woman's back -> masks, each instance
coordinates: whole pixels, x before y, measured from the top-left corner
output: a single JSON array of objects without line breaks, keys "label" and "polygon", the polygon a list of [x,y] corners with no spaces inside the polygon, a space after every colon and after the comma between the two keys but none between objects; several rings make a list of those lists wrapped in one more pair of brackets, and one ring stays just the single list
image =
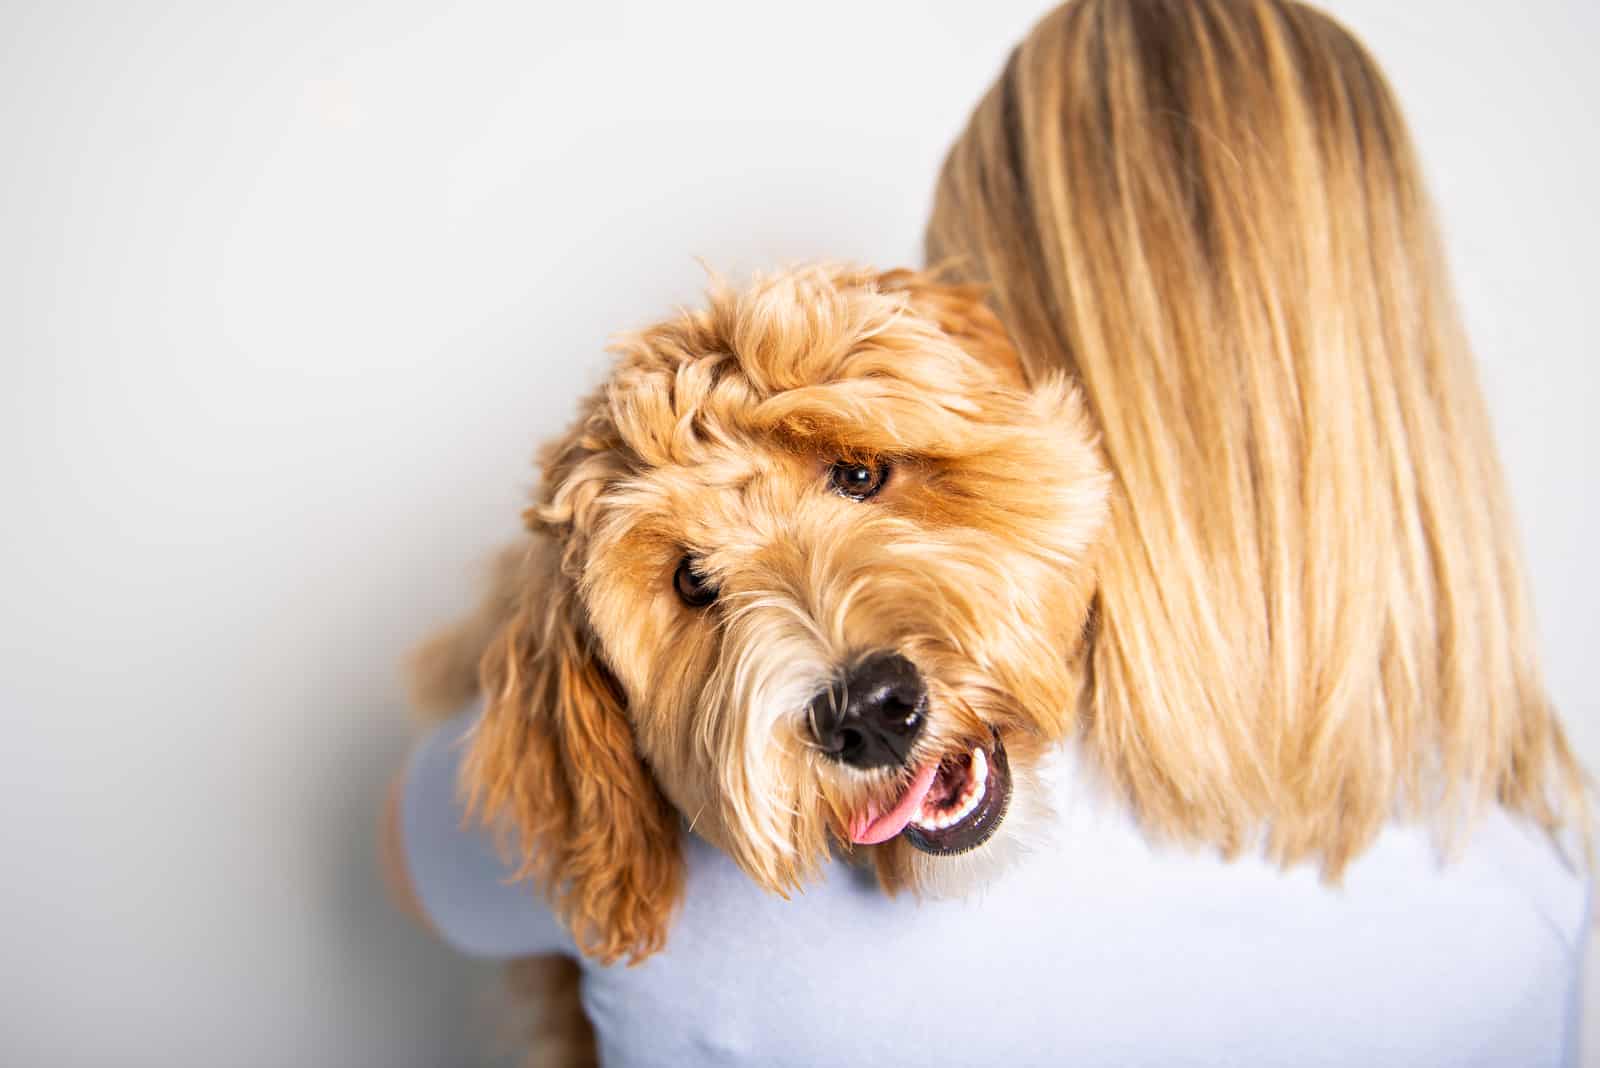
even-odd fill
[{"label": "woman's back", "polygon": [[[1041,830],[1036,850],[971,899],[943,901],[886,898],[868,873],[836,861],[822,880],[788,902],[758,889],[723,853],[688,834],[686,894],[664,950],[636,967],[584,964],[583,998],[606,1064],[1260,1064],[1551,1065],[1576,1063],[1579,980],[1588,888],[1542,832],[1495,809],[1448,867],[1419,827],[1389,827],[1333,888],[1306,867],[1284,872],[1252,855],[1228,862],[1209,854],[1156,848],[1063,757],[1055,769],[1056,821]],[[437,732],[418,753],[407,789],[407,852],[424,908],[447,938],[472,951],[503,956],[572,950],[559,928],[526,887],[508,885],[487,841],[461,829],[452,801],[461,718]]]}]

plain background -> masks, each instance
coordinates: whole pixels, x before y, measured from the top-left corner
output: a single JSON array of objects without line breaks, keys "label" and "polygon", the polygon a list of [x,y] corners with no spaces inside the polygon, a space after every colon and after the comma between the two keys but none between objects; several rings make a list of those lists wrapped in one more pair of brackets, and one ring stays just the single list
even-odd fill
[{"label": "plain background", "polygon": [[[914,263],[937,162],[1008,50],[1045,8],[1041,3],[438,4],[13,3],[0,7],[0,594],[0,1060],[14,1064],[431,1066],[479,1062],[487,970],[451,958],[387,907],[374,872],[373,824],[380,788],[409,738],[395,666],[409,642],[467,603],[472,568],[515,524],[536,443],[562,426],[602,369],[605,336],[696,298],[703,260],[730,271],[819,257]],[[1600,7],[1590,1],[1352,0],[1329,4],[1375,50],[1405,104],[1442,210],[1466,315],[1477,345],[1531,565],[1551,687],[1589,767],[1600,767],[1595,489],[1600,155]]]}]

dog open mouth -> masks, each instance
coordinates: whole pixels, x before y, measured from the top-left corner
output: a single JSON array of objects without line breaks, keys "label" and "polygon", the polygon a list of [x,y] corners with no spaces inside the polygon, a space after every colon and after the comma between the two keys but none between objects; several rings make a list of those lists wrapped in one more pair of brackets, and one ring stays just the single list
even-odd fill
[{"label": "dog open mouth", "polygon": [[886,812],[873,803],[852,818],[850,830],[851,841],[860,844],[879,844],[902,833],[914,848],[933,855],[953,855],[970,851],[987,841],[1003,821],[1010,797],[1011,781],[1005,750],[997,735],[988,746],[977,745],[965,752],[950,755],[919,770],[897,803]]}]

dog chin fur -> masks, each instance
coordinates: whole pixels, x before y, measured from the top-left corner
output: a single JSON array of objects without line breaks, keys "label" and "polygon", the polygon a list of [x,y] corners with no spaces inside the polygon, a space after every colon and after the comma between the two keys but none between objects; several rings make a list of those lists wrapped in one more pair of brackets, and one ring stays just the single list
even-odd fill
[{"label": "dog chin fur", "polygon": [[918,894],[933,899],[965,898],[976,894],[1007,870],[1055,844],[1057,825],[1053,778],[1044,768],[1014,768],[1012,775],[1013,790],[1005,821],[988,841],[975,849],[956,856],[945,857],[916,853],[910,857],[910,882]]}]

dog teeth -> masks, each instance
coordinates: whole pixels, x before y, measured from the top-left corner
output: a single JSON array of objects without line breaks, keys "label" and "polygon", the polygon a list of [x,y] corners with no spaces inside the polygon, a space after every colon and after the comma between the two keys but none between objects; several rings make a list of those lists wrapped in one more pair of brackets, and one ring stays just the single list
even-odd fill
[{"label": "dog teeth", "polygon": [[972,750],[970,768],[966,784],[955,805],[949,809],[930,814],[922,812],[912,822],[925,830],[943,830],[959,823],[972,814],[985,796],[988,774],[986,753],[980,748]]}]

